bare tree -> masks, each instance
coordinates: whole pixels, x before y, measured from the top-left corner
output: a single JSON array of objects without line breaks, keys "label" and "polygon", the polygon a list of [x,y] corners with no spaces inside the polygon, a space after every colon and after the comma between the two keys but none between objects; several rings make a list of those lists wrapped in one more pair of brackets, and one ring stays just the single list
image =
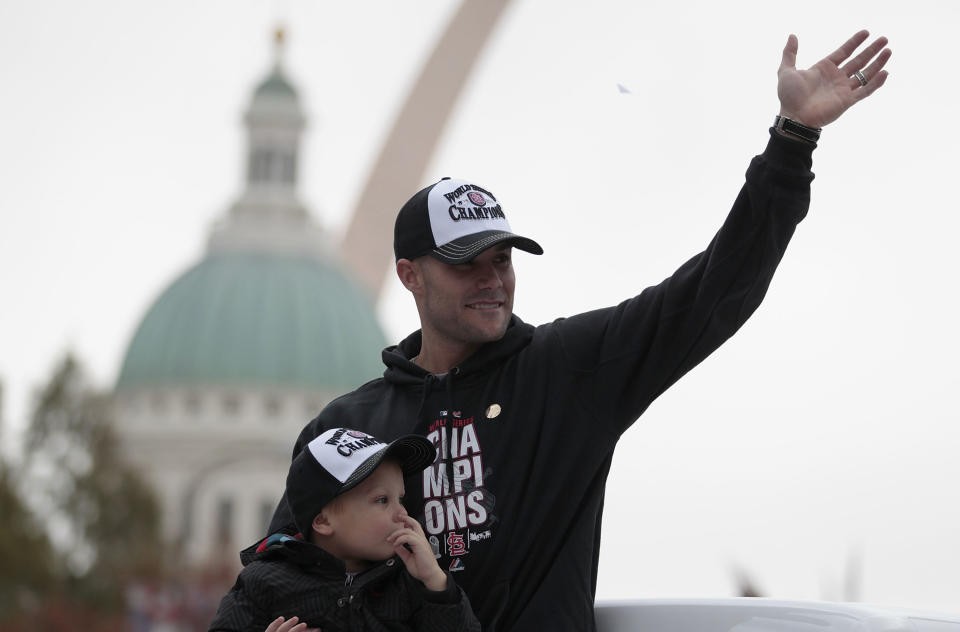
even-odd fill
[{"label": "bare tree", "polygon": [[13,473],[6,463],[0,462],[0,625],[21,613],[34,611],[40,607],[44,600],[55,588],[57,574],[54,553],[46,536],[20,498],[14,479]]},{"label": "bare tree", "polygon": [[24,443],[23,498],[46,531],[60,560],[60,577],[70,595],[97,609],[118,610],[123,606],[124,587],[132,578],[155,575],[160,572],[163,555],[159,533],[159,508],[154,494],[135,469],[125,462],[116,437],[109,396],[92,388],[76,360],[69,353],[57,366],[50,380],[39,393]]}]

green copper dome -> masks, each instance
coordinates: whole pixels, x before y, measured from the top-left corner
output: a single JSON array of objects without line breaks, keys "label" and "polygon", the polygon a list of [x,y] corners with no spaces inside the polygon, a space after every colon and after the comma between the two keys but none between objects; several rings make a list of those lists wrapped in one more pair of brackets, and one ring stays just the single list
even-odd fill
[{"label": "green copper dome", "polygon": [[296,100],[298,96],[295,89],[278,68],[273,71],[256,89],[254,96],[255,99],[260,96],[273,95],[290,98]]},{"label": "green copper dome", "polygon": [[383,373],[380,352],[386,343],[369,300],[333,263],[311,258],[299,258],[270,254],[226,252],[212,254],[178,278],[151,307],[130,343],[117,383],[117,388],[184,384],[199,385],[264,385],[295,386],[346,391]]}]

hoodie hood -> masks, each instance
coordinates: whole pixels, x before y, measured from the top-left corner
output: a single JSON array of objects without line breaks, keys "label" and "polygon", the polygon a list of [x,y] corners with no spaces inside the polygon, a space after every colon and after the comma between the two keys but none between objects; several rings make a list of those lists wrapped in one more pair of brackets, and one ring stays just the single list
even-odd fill
[{"label": "hoodie hood", "polygon": [[[482,345],[477,351],[450,371],[459,378],[482,372],[490,366],[498,363],[511,356],[531,342],[535,328],[525,323],[517,315],[512,315],[505,334],[501,339]],[[382,353],[382,359],[387,368],[384,373],[384,378],[389,382],[400,385],[405,384],[421,383],[429,372],[411,361],[419,354],[422,344],[422,330],[417,330],[398,344],[385,348]]]},{"label": "hoodie hood", "polygon": [[280,532],[274,533],[242,550],[240,554],[241,563],[245,566],[255,561],[273,559],[283,559],[301,565],[310,565],[321,564],[338,570],[345,569],[343,563],[337,558],[318,546],[304,540],[301,534],[294,529],[286,529]]}]

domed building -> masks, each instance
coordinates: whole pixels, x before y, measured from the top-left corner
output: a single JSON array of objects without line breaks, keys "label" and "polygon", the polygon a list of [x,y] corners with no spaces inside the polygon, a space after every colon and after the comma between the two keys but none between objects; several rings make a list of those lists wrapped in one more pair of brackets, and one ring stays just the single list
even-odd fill
[{"label": "domed building", "polygon": [[236,559],[237,550],[262,535],[283,489],[293,443],[305,422],[314,416],[329,400],[382,373],[379,357],[386,340],[375,318],[373,299],[355,282],[297,196],[297,157],[305,120],[296,91],[281,70],[278,39],[277,65],[256,89],[245,118],[249,147],[245,191],[211,231],[205,256],[173,282],[151,305],[129,344],[115,388],[119,433],[128,459],[140,466],[157,491],[164,511],[163,533],[189,563],[199,565]]}]

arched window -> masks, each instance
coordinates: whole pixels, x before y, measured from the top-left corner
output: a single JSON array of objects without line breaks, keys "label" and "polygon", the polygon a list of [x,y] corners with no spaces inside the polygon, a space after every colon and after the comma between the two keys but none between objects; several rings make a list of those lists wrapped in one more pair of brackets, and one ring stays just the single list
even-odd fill
[{"label": "arched window", "polygon": [[271,166],[274,161],[274,156],[272,151],[263,148],[254,150],[249,162],[249,170],[248,177],[251,182],[266,182],[270,180],[271,172]]},{"label": "arched window", "polygon": [[271,520],[276,506],[276,501],[271,498],[265,498],[260,500],[259,509],[259,524],[255,525],[256,529],[255,533],[266,535]]},{"label": "arched window", "polygon": [[235,507],[233,499],[229,497],[223,496],[219,498],[217,503],[214,527],[214,535],[215,541],[227,545],[231,544],[232,542]]},{"label": "arched window", "polygon": [[296,158],[294,153],[286,153],[281,156],[281,169],[280,180],[284,183],[291,184],[295,182],[296,170]]}]

